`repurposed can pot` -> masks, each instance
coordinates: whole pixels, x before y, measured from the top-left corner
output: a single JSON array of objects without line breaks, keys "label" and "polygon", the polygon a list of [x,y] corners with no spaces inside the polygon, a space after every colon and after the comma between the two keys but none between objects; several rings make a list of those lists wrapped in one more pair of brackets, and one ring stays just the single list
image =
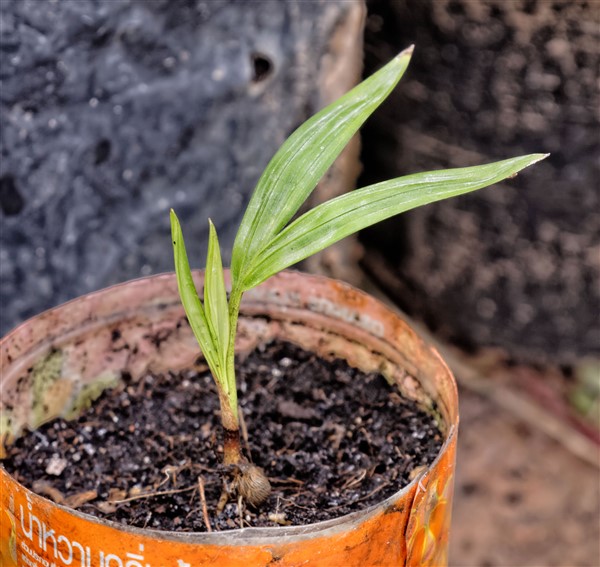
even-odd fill
[{"label": "repurposed can pot", "polygon": [[[339,281],[285,271],[245,295],[240,316],[237,350],[242,353],[274,338],[284,339],[324,357],[339,357],[367,372],[379,371],[404,395],[436,414],[444,437],[443,447],[433,463],[408,485],[375,506],[328,521],[302,526],[240,529],[208,533],[178,533],[128,527],[63,507],[24,488],[0,466],[1,539],[0,554],[1,566],[162,567],[301,565],[364,567],[375,565],[446,566],[458,418],[457,393],[452,375],[437,353],[420,339],[400,317],[375,299]],[[133,281],[84,296],[28,320],[0,342],[2,451],[26,429],[33,429],[57,416],[74,417],[104,389],[117,385],[125,371],[134,381],[148,372],[177,371],[193,367],[198,358],[198,348],[181,306],[173,273]],[[199,291],[203,284],[203,272],[194,273]]]}]

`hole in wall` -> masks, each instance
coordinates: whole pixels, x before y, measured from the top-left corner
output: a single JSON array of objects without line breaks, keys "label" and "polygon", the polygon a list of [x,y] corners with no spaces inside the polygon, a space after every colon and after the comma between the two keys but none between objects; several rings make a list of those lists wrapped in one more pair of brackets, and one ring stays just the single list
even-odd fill
[{"label": "hole in wall", "polygon": [[273,63],[269,57],[261,53],[256,52],[251,55],[252,66],[253,70],[253,82],[261,82],[268,78],[272,74],[273,68]]},{"label": "hole in wall", "polygon": [[110,40],[112,35],[111,31],[104,27],[100,27],[95,33],[91,41],[91,45],[96,48],[101,48],[105,46]]},{"label": "hole in wall", "polygon": [[110,156],[111,150],[111,145],[109,141],[103,138],[96,146],[95,151],[95,159],[94,161],[95,165],[101,164],[107,161]]},{"label": "hole in wall", "polygon": [[25,205],[24,199],[18,189],[14,177],[11,175],[5,175],[0,178],[0,207],[6,216],[11,216],[19,214]]},{"label": "hole in wall", "polygon": [[180,151],[184,151],[189,147],[192,140],[194,136],[194,128],[187,126],[180,134],[178,142]]}]

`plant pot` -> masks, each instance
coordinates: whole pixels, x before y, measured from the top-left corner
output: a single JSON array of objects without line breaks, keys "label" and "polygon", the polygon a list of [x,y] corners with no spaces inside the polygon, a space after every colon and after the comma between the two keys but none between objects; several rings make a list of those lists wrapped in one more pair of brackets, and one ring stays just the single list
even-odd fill
[{"label": "plant pot", "polygon": [[[367,372],[379,371],[407,397],[436,413],[445,440],[439,456],[419,477],[376,506],[329,521],[294,527],[237,529],[233,531],[191,534],[129,528],[60,506],[29,491],[0,467],[2,513],[1,552],[2,565],[158,566],[319,565],[367,566],[372,565],[445,565],[446,561],[458,417],[456,388],[452,375],[437,353],[417,336],[402,319],[374,299],[343,283],[319,277],[285,271],[245,295],[240,318],[237,349],[241,354],[274,337],[286,340],[325,357],[337,356]],[[4,446],[10,444],[26,427],[32,429],[57,416],[74,416],[103,390],[118,383],[124,371],[135,381],[146,372],[178,371],[195,366],[199,349],[184,317],[173,273],[133,281],[85,296],[26,321],[0,342],[2,403],[0,422]],[[203,284],[203,273],[194,273],[199,290]]]}]

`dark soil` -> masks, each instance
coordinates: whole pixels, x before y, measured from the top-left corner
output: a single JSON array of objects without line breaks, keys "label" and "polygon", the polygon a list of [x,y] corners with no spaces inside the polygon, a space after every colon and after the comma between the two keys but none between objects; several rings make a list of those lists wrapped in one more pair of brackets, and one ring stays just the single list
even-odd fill
[{"label": "dark soil", "polygon": [[[270,499],[258,510],[244,509],[244,526],[300,525],[333,518],[367,507],[393,494],[410,480],[411,470],[433,461],[443,442],[434,418],[397,394],[381,375],[361,373],[340,360],[328,362],[287,343],[273,343],[252,353],[239,367],[240,400],[249,435],[251,460],[264,469],[274,487]],[[213,530],[241,527],[237,504],[232,501],[218,517],[214,512],[222,487],[222,470],[219,464],[222,450],[218,400],[210,373],[188,373],[184,375],[148,375],[137,384],[126,380],[124,386],[105,393],[86,413],[73,423],[58,419],[17,440],[3,465],[24,484],[45,495],[93,515],[136,526],[181,531],[205,531],[198,480],[204,483],[208,512]]]}]

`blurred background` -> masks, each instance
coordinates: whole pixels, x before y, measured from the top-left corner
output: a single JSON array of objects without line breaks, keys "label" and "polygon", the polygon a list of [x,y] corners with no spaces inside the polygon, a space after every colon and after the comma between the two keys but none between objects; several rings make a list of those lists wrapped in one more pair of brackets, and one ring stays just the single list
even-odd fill
[{"label": "blurred background", "polygon": [[1,0],[0,5],[1,152],[0,171],[0,324],[2,333],[36,313],[74,297],[125,280],[172,269],[168,209],[173,206],[182,220],[193,264],[203,266],[209,217],[216,223],[227,263],[233,236],[257,178],[276,149],[295,127],[412,42],[417,49],[404,80],[338,161],[314,193],[314,203],[384,178],[431,169],[472,165],[525,153],[550,152],[551,157],[508,183],[403,215],[343,242],[307,262],[303,268],[347,279],[402,310],[443,352],[456,373],[461,388],[462,424],[450,564],[457,566],[600,566],[600,400],[600,303],[599,104],[600,2],[571,0],[325,0],[321,1],[81,0]]}]

